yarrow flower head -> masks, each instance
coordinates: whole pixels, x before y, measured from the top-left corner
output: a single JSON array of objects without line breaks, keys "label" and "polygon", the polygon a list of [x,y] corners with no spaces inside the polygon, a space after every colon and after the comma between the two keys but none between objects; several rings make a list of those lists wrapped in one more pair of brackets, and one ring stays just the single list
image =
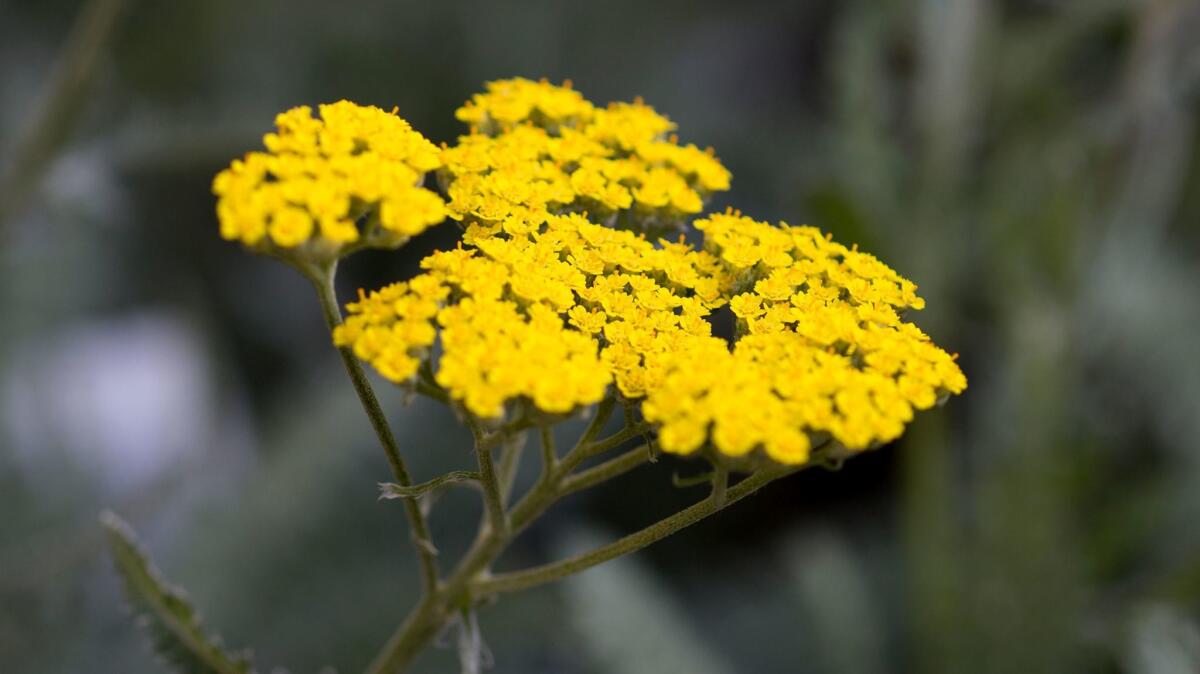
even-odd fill
[{"label": "yarrow flower head", "polygon": [[639,100],[597,108],[567,84],[559,86],[517,78],[489,83],[487,93],[479,94],[458,111],[458,118],[471,124],[473,131],[443,152],[442,180],[449,198],[449,215],[465,224],[468,239],[486,235],[507,218],[541,222],[550,214],[587,213],[597,222],[658,234],[681,229],[690,217],[701,212],[710,194],[729,189],[730,174],[711,151],[680,143],[671,133],[676,125]]},{"label": "yarrow flower head", "polygon": [[[351,347],[386,376],[401,383],[416,377],[424,360],[434,372],[431,347],[440,335],[441,353],[434,379],[475,415],[496,419],[504,417],[514,401],[525,401],[544,412],[559,414],[599,401],[610,382],[658,428],[661,448],[670,453],[689,454],[706,448],[713,457],[739,465],[766,458],[784,464],[806,463],[813,447],[831,438],[853,451],[897,438],[915,411],[933,406],[942,396],[963,391],[966,381],[952,358],[900,314],[922,306],[913,285],[873,257],[837,244],[810,227],[775,227],[728,212],[696,223],[706,234],[706,251],[678,243],[653,244],[630,232],[605,228],[578,215],[552,216],[539,226],[509,221],[470,248],[435,254],[423,262],[427,274],[369,295],[350,307],[351,317],[335,334],[337,344]],[[727,302],[739,322],[734,344],[713,335],[709,316]]]},{"label": "yarrow flower head", "polygon": [[250,152],[217,175],[213,184],[222,237],[241,242],[252,249],[296,260],[329,261],[360,247],[394,248],[445,218],[445,204],[438,195],[422,186],[425,174],[441,166],[438,148],[393,113],[344,101],[320,106],[317,118],[307,105],[295,108],[276,116],[277,131],[264,136],[265,152]]},{"label": "yarrow flower head", "polygon": [[[473,131],[439,151],[394,115],[345,103],[322,107],[319,120],[303,107],[279,116],[279,133],[266,136],[268,153],[252,153],[216,178],[223,233],[251,245],[283,250],[396,244],[449,214],[466,228],[459,247],[423,259],[423,274],[370,293],[361,293],[333,338],[392,381],[436,393],[478,418],[493,421],[536,417],[546,424],[614,395],[656,431],[661,450],[682,455],[701,454],[727,467],[752,469],[759,463],[804,464],[823,443],[857,452],[898,438],[915,413],[965,389],[966,381],[955,359],[904,317],[924,306],[914,284],[871,255],[838,243],[814,227],[762,223],[732,210],[691,221],[711,193],[729,188],[729,174],[711,152],[677,143],[671,122],[640,101],[596,107],[567,85],[518,79],[494,82],[457,112]],[[447,203],[419,185],[423,172],[437,169]],[[712,326],[718,310],[732,314],[733,335],[717,337]],[[700,248],[688,244],[680,231],[690,225],[704,237]]]},{"label": "yarrow flower head", "polygon": [[[560,414],[601,400],[612,382],[631,395],[642,395],[648,382],[641,352],[672,347],[664,336],[678,334],[708,335],[711,327],[703,318],[720,302],[718,284],[711,275],[719,267],[714,257],[679,246],[658,248],[633,233],[606,228],[574,214],[549,216],[543,224],[518,226],[515,222],[473,247],[432,254],[421,263],[426,273],[362,297],[348,308],[351,315],[335,332],[335,343],[352,348],[386,377],[400,383],[415,379],[426,361],[437,383],[470,412],[485,419],[501,419],[514,405],[530,404],[543,413]],[[433,368],[431,347],[440,339],[440,357]]]},{"label": "yarrow flower head", "polygon": [[913,284],[870,255],[840,245],[811,227],[773,227],[729,211],[694,223],[705,234],[705,248],[720,259],[729,282],[730,307],[739,322],[732,348],[721,340],[696,340],[670,357],[658,385],[648,391],[642,410],[647,419],[660,424],[660,440],[665,451],[688,454],[708,445],[727,457],[742,457],[761,447],[769,458],[784,463],[805,463],[813,444],[831,438],[852,451],[897,439],[915,411],[930,408],[943,396],[964,391],[967,381],[953,359],[914,325],[902,320],[903,312],[924,307]]},{"label": "yarrow flower head", "polygon": [[565,125],[572,126],[590,117],[594,111],[594,105],[572,88],[569,81],[560,86],[553,85],[545,80],[535,82],[524,78],[515,78],[486,83],[486,92],[476,94],[455,113],[457,118],[483,133],[494,134],[510,130],[519,124],[530,122],[543,128],[556,129]]}]

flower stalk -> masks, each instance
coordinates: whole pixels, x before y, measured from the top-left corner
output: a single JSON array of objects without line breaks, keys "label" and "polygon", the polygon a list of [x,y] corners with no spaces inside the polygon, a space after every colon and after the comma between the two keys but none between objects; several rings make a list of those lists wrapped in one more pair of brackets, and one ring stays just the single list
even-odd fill
[{"label": "flower stalk", "polygon": [[615,542],[571,558],[516,572],[500,574],[479,582],[473,588],[473,592],[479,596],[513,592],[555,581],[585,570],[601,563],[639,550],[695,523],[754,493],[769,483],[798,471],[802,466],[791,466],[786,468],[766,469],[756,472],[722,494],[715,489],[705,500]]},{"label": "flower stalk", "polygon": [[[512,508],[502,514],[504,527],[496,525],[497,517],[489,514],[472,547],[433,595],[417,605],[385,646],[367,674],[397,674],[403,671],[438,632],[463,609],[469,609],[492,596],[521,590],[555,581],[614,558],[635,552],[701,520],[754,493],[766,485],[810,465],[775,467],[760,470],[725,490],[726,471],[721,479],[714,478],[712,493],[701,502],[612,543],[572,558],[523,570],[493,575],[490,568],[521,532],[554,503],[565,497],[619,476],[648,460],[650,448],[644,443],[596,466],[577,472],[572,472],[582,459],[597,454],[596,447],[617,448],[621,443],[614,438],[631,439],[642,432],[639,426],[627,427],[610,438],[594,441],[616,406],[615,396],[609,395],[600,404],[591,422],[567,457],[582,457],[569,464],[566,458],[545,469],[541,478]],[[490,454],[486,450],[479,453],[481,472]],[[485,504],[491,499],[485,485]]]},{"label": "flower stalk", "polygon": [[[403,489],[413,488],[414,484],[409,470],[401,454],[393,432],[359,360],[349,347],[339,347],[338,351],[348,376],[384,452],[396,483]],[[421,585],[423,594],[428,597],[436,590],[438,582],[437,553],[430,536],[426,518],[416,500],[403,498],[405,511],[421,571]],[[314,286],[327,326],[331,332],[342,323],[342,316],[336,297],[334,283],[337,265],[335,261],[325,266],[301,268]]]}]

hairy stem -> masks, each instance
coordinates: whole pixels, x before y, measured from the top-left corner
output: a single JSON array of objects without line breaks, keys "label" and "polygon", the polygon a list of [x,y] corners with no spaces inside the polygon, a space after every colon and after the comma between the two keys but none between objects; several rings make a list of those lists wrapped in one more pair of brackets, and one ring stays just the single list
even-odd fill
[{"label": "hairy stem", "polygon": [[598,406],[595,414],[585,431],[574,446],[563,459],[565,462],[578,455],[582,458],[586,456],[586,451],[603,428],[611,416],[616,404],[616,399],[612,394],[603,399]]},{"label": "hairy stem", "polygon": [[543,475],[547,475],[555,466],[558,461],[552,427],[548,425],[542,427],[541,432],[542,467]]},{"label": "hairy stem", "polygon": [[715,465],[712,477],[712,485],[711,500],[719,507],[723,507],[726,501],[729,475],[728,469],[719,465]]},{"label": "hairy stem", "polygon": [[569,476],[562,480],[559,490],[560,497],[580,491],[623,474],[649,460],[649,445],[643,444],[620,455],[597,465]]},{"label": "hairy stem", "polygon": [[[370,383],[358,359],[349,347],[340,347],[338,351],[357,395],[384,451],[396,482],[403,488],[413,487],[413,482],[410,473],[400,453],[397,442]],[[404,499],[404,506],[421,569],[423,593],[428,596],[436,590],[438,582],[436,551],[430,538],[427,521],[417,502],[412,499]],[[330,332],[342,323],[342,316],[336,297],[334,286],[336,262],[323,269],[302,268],[314,285]]]},{"label": "hairy stem", "polygon": [[716,491],[705,500],[624,538],[586,553],[567,559],[516,572],[501,574],[477,582],[472,589],[475,596],[481,596],[518,591],[561,579],[617,557],[637,551],[709,516],[753,493],[770,482],[797,471],[801,467],[792,467],[784,469],[771,469],[758,471],[727,490],[723,499],[719,500]]},{"label": "hairy stem", "polygon": [[367,670],[368,674],[395,674],[404,671],[411,663],[437,635],[448,619],[442,599],[438,594],[426,597],[412,609],[400,626],[384,646],[379,655]]},{"label": "hairy stem", "polygon": [[574,462],[569,466],[572,468],[585,459],[604,453],[616,448],[635,437],[642,436],[649,430],[650,425],[646,423],[638,423],[634,422],[610,436],[593,442],[585,446],[572,458]]},{"label": "hairy stem", "polygon": [[503,503],[507,504],[511,496],[519,469],[524,449],[527,443],[527,435],[523,430],[514,433],[504,441],[498,473]]},{"label": "hairy stem", "polygon": [[[761,470],[726,490],[723,498],[714,482],[714,493],[704,501],[616,542],[575,558],[513,573],[490,575],[490,568],[518,534],[554,503],[563,497],[621,474],[649,459],[649,446],[643,445],[583,471],[571,473],[580,461],[596,454],[596,446],[612,448],[646,430],[639,423],[603,440],[594,440],[615,408],[615,400],[610,396],[597,407],[596,415],[573,449],[562,459],[544,471],[542,476],[507,514],[507,527],[500,529],[491,525],[481,526],[474,543],[433,595],[415,607],[372,664],[367,674],[398,674],[404,671],[444,625],[462,610],[473,606],[488,596],[535,586],[558,579],[616,557],[636,551],[704,518],[753,493],[765,485],[805,467],[801,466]],[[469,419],[477,439],[482,438],[481,445],[490,448],[497,432],[485,435],[474,420]]]},{"label": "hairy stem", "polygon": [[[475,449],[481,476],[481,484],[484,493],[485,513],[488,524],[492,532],[499,535],[507,534],[508,520],[504,506],[503,490],[494,465],[490,447],[480,447],[480,441],[483,437],[482,433],[475,432],[476,445]],[[478,427],[476,423],[472,429],[477,431]]]}]

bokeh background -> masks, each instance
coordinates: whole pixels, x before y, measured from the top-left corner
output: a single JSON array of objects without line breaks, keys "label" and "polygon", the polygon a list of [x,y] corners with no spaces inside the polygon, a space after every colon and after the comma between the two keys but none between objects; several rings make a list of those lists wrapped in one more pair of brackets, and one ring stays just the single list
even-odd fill
[{"label": "bokeh background", "polygon": [[[764,2],[266,2],[223,0],[1,0],[0,14],[0,672],[159,672],[126,614],[96,519],[109,506],[133,522],[165,573],[188,592],[227,644],[253,647],[261,670],[354,672],[366,664],[415,598],[415,573],[399,504],[375,500],[387,470],[327,338],[310,287],[290,269],[218,240],[209,181],[231,159],[256,146],[280,109],[341,99],[393,107],[436,142],[463,132],[452,111],[487,80],[516,75],[570,80],[595,102],[643,97],[678,122],[683,140],[713,146],[735,175],[733,191],[719,200],[761,218],[817,225],[880,256],[920,285],[930,307],[915,320],[962,360],[971,388],[942,409],[922,416],[900,442],[852,460],[839,472],[807,471],[633,557],[487,607],[478,616],[498,673],[1200,672],[1200,3],[1187,0],[827,0]],[[567,502],[523,538],[503,567],[542,562],[639,527],[704,495],[670,481],[698,467],[670,458]],[[383,399],[418,476],[470,465],[467,437],[446,411],[383,386]],[[410,274],[418,258],[456,236],[445,226],[397,253],[362,253],[343,267],[342,296]],[[479,516],[474,493],[453,489],[436,504],[431,526],[446,557],[463,550]],[[455,653],[442,647],[418,662],[420,672],[457,672]]]}]

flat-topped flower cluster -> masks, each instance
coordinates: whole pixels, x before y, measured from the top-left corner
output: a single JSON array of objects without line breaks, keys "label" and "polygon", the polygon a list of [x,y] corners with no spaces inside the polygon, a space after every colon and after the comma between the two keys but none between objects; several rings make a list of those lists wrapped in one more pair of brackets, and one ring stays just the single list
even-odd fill
[{"label": "flat-topped flower cluster", "polygon": [[[729,210],[692,221],[714,192],[729,189],[730,174],[711,151],[678,142],[671,122],[640,101],[596,107],[568,86],[518,79],[492,83],[457,112],[472,130],[439,152],[395,115],[346,103],[322,107],[319,121],[304,107],[279,116],[280,133],[267,135],[268,153],[253,153],[217,178],[223,234],[251,245],[335,247],[360,241],[389,246],[448,216],[465,228],[460,247],[428,256],[418,277],[362,294],[333,338],[391,381],[439,387],[449,399],[477,418],[499,421],[531,406],[551,421],[598,402],[613,390],[655,428],[662,450],[793,464],[805,463],[814,445],[830,438],[855,451],[897,438],[914,415],[967,386],[955,360],[903,317],[924,307],[914,284],[869,254],[838,244],[813,227],[772,226]],[[736,319],[733,341],[713,334],[712,317],[726,306]],[[421,185],[424,172],[436,172],[446,202]],[[699,249],[685,241],[688,226],[704,235]]]},{"label": "flat-topped flower cluster", "polygon": [[277,132],[265,135],[266,152],[251,152],[217,175],[213,183],[222,236],[266,252],[334,259],[349,245],[394,248],[445,218],[445,204],[437,194],[423,187],[425,173],[441,166],[439,149],[395,114],[345,101],[319,106],[319,118],[313,118],[311,108],[302,105],[276,116]]},{"label": "flat-topped flower cluster", "polygon": [[470,223],[465,240],[491,233],[508,218],[537,222],[547,213],[586,212],[593,221],[651,232],[682,230],[688,217],[701,212],[705,201],[713,192],[728,190],[731,176],[710,150],[679,144],[675,137],[667,135],[676,125],[640,101],[613,104],[598,109],[571,88],[518,79],[495,82],[457,112],[459,119],[472,123],[472,132],[444,151],[442,176],[448,196],[450,217]]}]

